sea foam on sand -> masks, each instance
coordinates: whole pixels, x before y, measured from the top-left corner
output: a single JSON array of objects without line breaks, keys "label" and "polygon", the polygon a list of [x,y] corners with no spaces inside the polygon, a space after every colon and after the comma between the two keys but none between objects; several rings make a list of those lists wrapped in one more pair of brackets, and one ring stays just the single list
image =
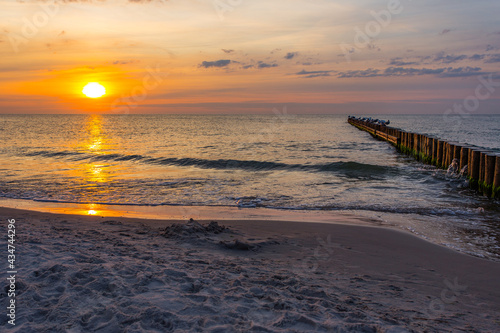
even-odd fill
[{"label": "sea foam on sand", "polygon": [[[18,268],[16,284],[16,326],[8,325],[6,313],[0,317],[1,331],[20,332],[311,332],[412,332],[500,331],[500,264],[460,254],[399,231],[373,227],[270,221],[225,221],[221,223],[206,221],[165,221],[61,215],[0,208],[1,220],[16,219],[16,261]],[[1,295],[5,306],[7,298],[6,288],[2,287]],[[6,236],[6,222],[0,226]]]}]

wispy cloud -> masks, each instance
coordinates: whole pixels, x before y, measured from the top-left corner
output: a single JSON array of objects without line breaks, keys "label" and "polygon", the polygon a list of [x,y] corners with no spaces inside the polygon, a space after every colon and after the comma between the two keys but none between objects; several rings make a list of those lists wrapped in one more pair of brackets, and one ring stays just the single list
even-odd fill
[{"label": "wispy cloud", "polygon": [[278,67],[278,64],[274,63],[273,64],[265,63],[260,61],[258,65],[258,68],[265,68]]},{"label": "wispy cloud", "polygon": [[224,60],[210,61],[204,61],[198,66],[201,67],[207,68],[214,67],[224,67],[228,66],[231,62],[231,60],[230,60],[222,59]]},{"label": "wispy cloud", "polygon": [[402,58],[398,57],[399,58],[394,58],[390,61],[389,65],[396,66],[404,66],[415,65],[419,63],[415,61],[404,61]]},{"label": "wispy cloud", "polygon": [[441,62],[447,64],[453,63],[467,59],[469,57],[466,55],[456,55],[458,56],[452,55],[446,55],[442,53],[441,53],[437,55],[436,56],[434,59],[435,62]]},{"label": "wispy cloud", "polygon": [[440,35],[444,35],[449,33],[453,31],[455,29],[451,29],[447,28],[448,29],[444,29],[438,34]]},{"label": "wispy cloud", "polygon": [[362,70],[351,70],[343,72],[340,72],[338,75],[339,78],[361,78],[381,76],[379,73],[381,71],[377,69],[368,68],[370,69]]},{"label": "wispy cloud", "polygon": [[487,52],[494,50],[498,50],[498,48],[493,46],[489,44],[488,44],[485,50]]},{"label": "wispy cloud", "polygon": [[485,62],[488,63],[499,63],[500,61],[500,54],[493,54],[492,56],[491,54]]},{"label": "wispy cloud", "polygon": [[439,75],[439,77],[445,78],[454,77],[461,77],[476,76],[482,74],[490,74],[481,71],[483,70],[479,67],[460,67],[458,68],[447,68],[444,72]]},{"label": "wispy cloud", "polygon": [[338,78],[358,78],[381,77],[395,77],[410,76],[433,75],[443,78],[458,77],[466,77],[476,75],[489,74],[481,71],[483,70],[479,67],[462,67],[454,68],[452,67],[431,69],[429,68],[394,67],[389,67],[382,71],[377,69],[356,70],[343,72],[338,73]]},{"label": "wispy cloud", "polygon": [[485,63],[492,63],[499,62],[498,57],[499,59],[500,55],[478,54],[469,55],[463,54],[456,55],[452,54],[447,54],[443,52],[440,52],[436,54],[431,56],[407,57],[397,57],[390,59],[388,64],[391,66],[395,66],[399,67],[415,65],[432,64],[452,64],[467,60],[472,61],[480,61],[484,60]]},{"label": "wispy cloud", "polygon": [[324,77],[331,76],[330,72],[331,73],[336,72],[332,70],[313,71],[309,71],[303,70],[294,74],[307,78]]},{"label": "wispy cloud", "polygon": [[288,52],[285,56],[284,58],[289,60],[294,58],[294,57],[298,55],[298,52]]},{"label": "wispy cloud", "polygon": [[469,57],[470,61],[471,60],[477,61],[482,60],[484,59],[486,55],[482,54],[475,54]]},{"label": "wispy cloud", "polygon": [[113,65],[122,65],[131,64],[139,62],[138,60],[117,60],[112,62]]}]

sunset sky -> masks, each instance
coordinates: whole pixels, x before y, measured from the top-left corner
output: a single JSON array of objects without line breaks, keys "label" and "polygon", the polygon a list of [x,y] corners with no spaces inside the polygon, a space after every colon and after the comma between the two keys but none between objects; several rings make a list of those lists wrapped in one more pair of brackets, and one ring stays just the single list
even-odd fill
[{"label": "sunset sky", "polygon": [[[471,113],[500,113],[500,26],[498,19],[500,4],[498,0],[463,1],[459,0],[380,1],[376,0],[150,0],[28,1],[0,0],[0,90],[0,113],[222,113],[272,113],[273,108],[287,107],[289,113],[436,113],[444,113],[456,104],[471,103]],[[98,82],[106,88],[106,96],[93,99],[82,94],[83,87],[90,82]],[[479,88],[482,96],[476,106],[471,98],[484,80],[494,81],[487,87]]]}]

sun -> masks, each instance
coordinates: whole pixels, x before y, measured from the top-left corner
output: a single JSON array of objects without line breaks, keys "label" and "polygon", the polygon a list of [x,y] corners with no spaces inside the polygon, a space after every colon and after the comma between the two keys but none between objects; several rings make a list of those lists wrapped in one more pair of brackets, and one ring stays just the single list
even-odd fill
[{"label": "sun", "polygon": [[98,98],[103,96],[106,92],[106,91],[105,87],[100,84],[96,82],[93,82],[86,84],[82,91],[83,94],[90,98]]}]

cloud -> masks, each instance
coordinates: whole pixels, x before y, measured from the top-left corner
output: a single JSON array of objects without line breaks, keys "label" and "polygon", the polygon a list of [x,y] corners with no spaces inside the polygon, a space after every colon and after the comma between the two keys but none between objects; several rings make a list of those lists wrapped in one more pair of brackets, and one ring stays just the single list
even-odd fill
[{"label": "cloud", "polygon": [[433,75],[443,78],[458,77],[465,77],[484,74],[489,74],[481,71],[483,70],[479,67],[462,67],[454,68],[452,67],[432,69],[426,68],[396,67],[388,67],[382,72],[377,69],[358,70],[342,72],[338,73],[338,78],[356,78],[379,77],[395,77],[410,76]]},{"label": "cloud", "polygon": [[396,66],[402,66],[415,65],[419,63],[412,61],[409,62],[405,61],[404,62],[402,58],[398,57],[399,58],[394,58],[390,61],[389,65]]},{"label": "cloud", "polygon": [[443,73],[446,69],[442,68],[434,69],[430,69],[424,68],[420,69],[414,68],[394,67],[390,67],[385,69],[384,74],[381,76],[407,76],[422,75],[435,74],[439,74]]},{"label": "cloud", "polygon": [[457,62],[468,58],[468,56],[466,55],[457,55],[459,56],[451,55],[444,55],[443,53],[439,53],[439,54],[435,56],[434,61],[436,62],[440,62],[448,64]]},{"label": "cloud", "polygon": [[444,29],[438,34],[440,35],[444,35],[449,33],[453,31],[455,29]]},{"label": "cloud", "polygon": [[292,59],[299,54],[298,53],[298,52],[288,52],[285,56],[284,58],[290,60],[288,59]]},{"label": "cloud", "polygon": [[336,72],[331,70],[317,71],[308,71],[302,70],[302,71],[295,73],[296,75],[303,76],[306,78],[324,77],[331,76],[330,73],[334,72]]},{"label": "cloud", "polygon": [[484,62],[489,63],[496,63],[500,62],[500,54],[493,54],[489,56],[489,58]]},{"label": "cloud", "polygon": [[234,52],[234,50],[232,49],[221,49],[224,53],[229,54]]},{"label": "cloud", "polygon": [[209,68],[212,67],[225,67],[231,63],[231,60],[218,60],[216,61],[204,61],[198,66],[201,67]]},{"label": "cloud", "polygon": [[271,64],[265,63],[260,61],[258,65],[258,68],[265,68],[278,67],[278,64]]},{"label": "cloud", "polygon": [[117,60],[112,62],[113,65],[123,65],[127,64],[136,63],[139,61],[135,60]]},{"label": "cloud", "polygon": [[458,68],[447,68],[446,71],[439,75],[439,77],[445,78],[454,77],[463,77],[474,76],[482,74],[487,74],[480,71],[483,70],[479,67],[460,67]]},{"label": "cloud", "polygon": [[470,60],[481,60],[485,58],[485,55],[483,54],[474,54],[474,55],[469,57]]},{"label": "cloud", "polygon": [[341,78],[354,78],[369,77],[382,76],[378,74],[381,70],[374,69],[368,68],[370,69],[362,70],[351,70],[344,72],[339,72],[338,77]]},{"label": "cloud", "polygon": [[433,56],[425,56],[415,57],[419,60],[406,60],[399,57],[391,59],[389,65],[396,66],[403,66],[416,65],[420,63],[425,64],[438,63],[451,64],[459,62],[465,60],[478,61],[486,59],[491,56],[487,54],[475,54],[471,55],[461,54],[462,55],[445,54],[443,51]]},{"label": "cloud", "polygon": [[492,46],[493,45],[488,44],[485,51],[487,52],[489,51],[496,50],[499,48]]}]

